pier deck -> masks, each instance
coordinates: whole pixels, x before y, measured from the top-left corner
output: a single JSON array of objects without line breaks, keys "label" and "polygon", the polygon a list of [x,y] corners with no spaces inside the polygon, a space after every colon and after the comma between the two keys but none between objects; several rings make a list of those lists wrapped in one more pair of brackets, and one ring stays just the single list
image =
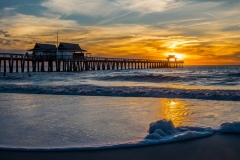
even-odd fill
[{"label": "pier deck", "polygon": [[90,57],[85,57],[76,55],[70,56],[48,56],[42,55],[38,56],[36,55],[5,53],[0,53],[0,72],[6,73],[7,71],[11,73],[16,72],[47,72],[45,71],[51,72],[55,71],[58,72],[62,71],[69,72],[77,71],[100,70],[110,70],[131,69],[135,69],[156,68],[178,68],[183,67],[183,61],[176,61],[158,60],[136,59],[112,58]]}]

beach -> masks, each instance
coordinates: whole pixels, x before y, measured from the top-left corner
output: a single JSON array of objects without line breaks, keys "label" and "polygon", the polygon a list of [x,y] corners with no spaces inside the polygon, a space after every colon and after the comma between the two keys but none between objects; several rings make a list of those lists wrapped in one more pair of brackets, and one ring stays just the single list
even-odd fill
[{"label": "beach", "polygon": [[14,73],[0,77],[0,159],[103,159],[230,159],[239,159],[240,141],[240,116],[239,72],[238,67],[220,67],[186,67],[182,69],[172,69],[132,70],[97,72],[98,71],[75,73],[33,73],[30,77],[26,74]]},{"label": "beach", "polygon": [[80,151],[76,150],[66,151],[14,151],[0,150],[1,160],[33,160],[48,160],[53,159],[64,160],[71,159],[92,160],[96,159],[113,160],[170,160],[182,159],[183,160],[200,160],[204,159],[219,160],[236,160],[240,159],[240,136],[235,134],[226,134],[222,135],[216,135],[208,137],[189,140],[175,143],[171,143],[141,147],[112,149],[100,150],[94,150]]}]

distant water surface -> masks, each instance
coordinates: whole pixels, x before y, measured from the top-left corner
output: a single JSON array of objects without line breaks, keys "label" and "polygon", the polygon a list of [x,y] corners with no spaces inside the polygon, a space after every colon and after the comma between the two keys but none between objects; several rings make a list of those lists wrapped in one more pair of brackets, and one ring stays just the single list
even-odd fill
[{"label": "distant water surface", "polygon": [[28,73],[7,73],[7,76],[3,77],[4,76],[0,77],[0,84],[19,84],[42,85],[79,85],[86,84],[110,86],[142,86],[163,87],[184,88],[219,89],[237,89],[237,87],[240,87],[240,66],[187,66],[183,68],[169,68],[147,69],[112,70],[96,71],[70,72],[39,72],[31,73],[30,78]]}]

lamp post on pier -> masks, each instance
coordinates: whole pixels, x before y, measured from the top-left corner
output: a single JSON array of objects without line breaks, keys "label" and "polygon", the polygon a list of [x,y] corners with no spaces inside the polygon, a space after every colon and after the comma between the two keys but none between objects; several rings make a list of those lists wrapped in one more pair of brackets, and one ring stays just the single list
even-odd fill
[{"label": "lamp post on pier", "polygon": [[57,63],[57,69],[56,67],[57,71],[61,71],[58,69],[60,69],[58,61],[58,37],[59,31],[56,32],[57,36],[57,51],[56,55]]}]

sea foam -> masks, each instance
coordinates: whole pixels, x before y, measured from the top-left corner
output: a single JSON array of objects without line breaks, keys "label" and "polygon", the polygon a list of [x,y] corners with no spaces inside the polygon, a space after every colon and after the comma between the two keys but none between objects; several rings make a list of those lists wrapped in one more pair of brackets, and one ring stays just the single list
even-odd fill
[{"label": "sea foam", "polygon": [[222,123],[218,129],[213,129],[210,127],[205,128],[203,127],[193,127],[187,126],[175,127],[172,121],[164,119],[151,123],[149,129],[149,133],[146,137],[145,139],[150,140],[156,143],[161,143],[174,142],[191,139],[208,136],[221,133],[221,134],[228,133],[240,133],[240,122],[228,122]]},{"label": "sea foam", "polygon": [[240,133],[240,122],[233,122],[231,123],[228,122],[221,124],[219,128],[220,129],[215,130],[216,133]]},{"label": "sea foam", "polygon": [[189,126],[181,127],[175,127],[172,121],[163,119],[156,122],[151,123],[149,129],[149,133],[146,137],[145,139],[154,141],[157,143],[162,143],[179,141],[196,138],[207,136],[210,136],[214,134],[214,130],[212,128],[194,127],[187,127]]},{"label": "sea foam", "polygon": [[195,127],[187,126],[175,127],[172,121],[164,119],[151,123],[149,127],[149,134],[143,140],[136,142],[131,142],[100,146],[99,145],[82,147],[70,147],[72,146],[64,147],[37,147],[33,148],[29,147],[11,147],[1,146],[0,144],[0,150],[16,150],[39,151],[58,151],[81,150],[98,150],[107,149],[135,147],[145,146],[152,145],[161,144],[165,143],[176,142],[204,137],[211,136],[215,134],[234,133],[240,133],[240,122],[235,122],[229,123],[229,122],[221,124],[219,128],[217,129],[213,129],[210,127],[205,128],[203,127]]}]

